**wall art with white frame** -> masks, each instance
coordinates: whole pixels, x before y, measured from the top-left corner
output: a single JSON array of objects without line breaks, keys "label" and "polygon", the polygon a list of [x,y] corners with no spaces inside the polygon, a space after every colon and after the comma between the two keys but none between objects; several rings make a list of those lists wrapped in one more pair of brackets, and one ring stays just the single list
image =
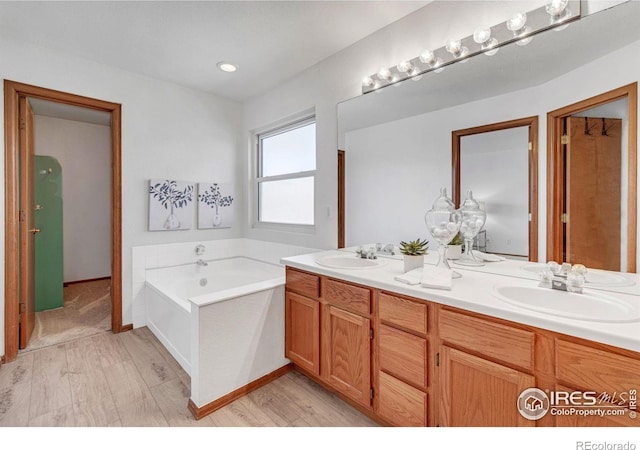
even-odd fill
[{"label": "wall art with white frame", "polygon": [[198,183],[198,229],[229,228],[233,225],[234,215],[234,204],[233,183]]},{"label": "wall art with white frame", "polygon": [[150,179],[148,189],[149,197],[149,231],[172,230],[184,230],[191,229],[193,225],[194,205],[194,201],[195,193],[194,184],[190,182],[165,179]]}]

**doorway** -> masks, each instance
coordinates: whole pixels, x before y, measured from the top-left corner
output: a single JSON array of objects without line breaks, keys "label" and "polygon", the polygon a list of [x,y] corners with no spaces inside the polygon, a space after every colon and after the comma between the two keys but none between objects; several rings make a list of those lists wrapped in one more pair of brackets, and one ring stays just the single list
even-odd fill
[{"label": "doorway", "polygon": [[[19,348],[25,348],[35,321],[35,236],[41,231],[35,226],[36,206],[34,199],[34,184],[36,175],[34,171],[34,121],[28,98],[104,112],[110,115],[110,153],[111,161],[109,175],[111,184],[110,193],[111,212],[110,224],[111,246],[110,257],[111,287],[110,292],[111,302],[111,330],[115,333],[122,331],[121,225],[121,106],[118,104],[5,80],[4,84],[5,94],[5,256],[5,361],[11,361],[16,358]],[[48,169],[44,168],[43,177],[48,175]]]},{"label": "doorway", "polygon": [[547,259],[558,262],[581,263],[591,268],[627,272],[636,272],[637,124],[637,82],[548,113],[548,188]]}]

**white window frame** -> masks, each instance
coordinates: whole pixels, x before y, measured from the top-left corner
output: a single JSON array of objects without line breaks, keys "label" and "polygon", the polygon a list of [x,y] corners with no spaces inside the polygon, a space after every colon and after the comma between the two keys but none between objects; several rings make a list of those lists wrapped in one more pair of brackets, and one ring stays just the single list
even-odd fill
[{"label": "white window frame", "polygon": [[[255,167],[253,171],[254,178],[253,189],[254,206],[253,209],[253,228],[262,228],[304,232],[314,232],[316,220],[315,207],[315,202],[316,192],[314,187],[314,196],[313,200],[314,208],[314,224],[297,224],[278,222],[272,222],[260,221],[260,183],[271,181],[289,180],[293,179],[313,177],[315,187],[315,181],[316,169],[312,170],[269,176],[262,176],[261,172],[262,168],[262,140],[280,134],[308,125],[312,123],[317,123],[315,114],[311,114],[287,122],[282,125],[255,134],[255,154],[253,159],[255,163]],[[317,159],[317,144],[316,146],[316,161]]]}]

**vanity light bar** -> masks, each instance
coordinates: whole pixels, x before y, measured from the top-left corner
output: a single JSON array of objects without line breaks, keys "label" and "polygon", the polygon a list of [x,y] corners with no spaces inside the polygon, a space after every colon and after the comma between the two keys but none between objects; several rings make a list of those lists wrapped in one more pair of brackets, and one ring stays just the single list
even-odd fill
[{"label": "vanity light bar", "polygon": [[508,20],[492,27],[476,30],[474,34],[458,40],[453,39],[448,41],[446,45],[432,51],[426,50],[421,55],[388,68],[382,68],[375,74],[365,77],[362,81],[362,90],[363,94],[409,79],[419,80],[423,74],[430,72],[441,72],[445,66],[458,62],[466,62],[469,58],[478,54],[484,53],[490,56],[496,54],[500,47],[514,42],[520,45],[525,45],[530,42],[533,36],[540,33],[554,28],[561,29],[565,28],[569,23],[581,19],[580,0],[553,0],[546,5],[528,12],[515,15]]}]

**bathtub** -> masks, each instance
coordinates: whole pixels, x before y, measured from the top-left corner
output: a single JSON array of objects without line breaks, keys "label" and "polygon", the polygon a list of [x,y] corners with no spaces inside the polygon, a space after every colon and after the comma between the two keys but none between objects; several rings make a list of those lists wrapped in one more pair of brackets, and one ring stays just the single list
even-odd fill
[{"label": "bathtub", "polygon": [[191,401],[199,408],[288,364],[288,360],[284,358],[284,295],[285,267],[244,257],[206,261],[207,265],[190,264],[147,270],[145,284],[146,325],[191,377]]}]

